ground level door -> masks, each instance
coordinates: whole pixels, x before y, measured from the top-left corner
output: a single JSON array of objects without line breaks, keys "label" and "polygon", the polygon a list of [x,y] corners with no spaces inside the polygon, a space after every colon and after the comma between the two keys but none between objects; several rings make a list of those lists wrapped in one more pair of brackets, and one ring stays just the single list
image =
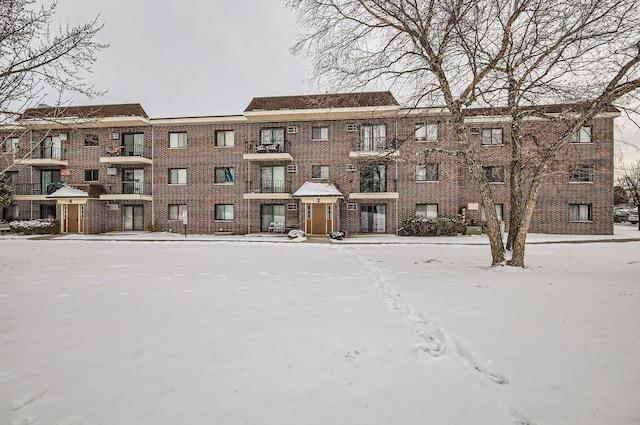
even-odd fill
[{"label": "ground level door", "polygon": [[325,235],[333,231],[333,204],[321,203],[316,203],[312,204],[306,204],[306,233],[314,235]]},{"label": "ground level door", "polygon": [[123,211],[123,230],[132,230],[136,231],[140,230],[144,230],[144,210],[142,205],[126,205],[122,207]]},{"label": "ground level door", "polygon": [[62,227],[62,233],[84,233],[84,204],[63,204],[62,207],[63,212]]},{"label": "ground level door", "polygon": [[361,232],[366,233],[384,233],[386,230],[386,220],[385,205],[363,205],[361,208]]}]

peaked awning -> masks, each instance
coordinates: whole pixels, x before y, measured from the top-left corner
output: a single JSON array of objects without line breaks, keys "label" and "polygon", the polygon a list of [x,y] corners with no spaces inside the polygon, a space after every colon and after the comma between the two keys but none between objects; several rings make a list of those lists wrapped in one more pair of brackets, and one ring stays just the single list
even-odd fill
[{"label": "peaked awning", "polygon": [[338,198],[342,198],[343,195],[334,184],[325,182],[314,182],[306,181],[293,195],[294,198],[300,198],[303,203],[335,203]]},{"label": "peaked awning", "polygon": [[68,185],[64,185],[46,197],[48,198],[88,198],[89,194],[86,192]]}]

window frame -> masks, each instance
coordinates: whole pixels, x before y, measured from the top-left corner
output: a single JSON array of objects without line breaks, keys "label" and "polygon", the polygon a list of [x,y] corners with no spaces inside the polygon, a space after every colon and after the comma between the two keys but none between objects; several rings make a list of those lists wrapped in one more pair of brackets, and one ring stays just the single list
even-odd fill
[{"label": "window frame", "polygon": [[[214,208],[214,221],[234,221],[234,204],[216,204]],[[230,212],[231,218],[226,217],[230,208]],[[221,212],[220,215],[224,218],[219,218],[219,212]]]},{"label": "window frame", "polygon": [[[84,181],[89,182],[95,182],[99,180],[99,170],[97,169],[85,169],[84,172]],[[92,175],[95,174],[95,176]]]},{"label": "window frame", "polygon": [[[505,184],[505,175],[504,166],[481,166],[489,183],[492,184]],[[501,180],[496,180],[493,178],[501,178]],[[496,175],[495,173],[499,173]]]},{"label": "window frame", "polygon": [[[270,145],[281,144],[281,146],[284,146],[285,138],[285,127],[265,127],[260,129],[260,144],[265,145]],[[277,137],[276,133],[282,132],[282,137],[281,139]],[[269,133],[270,133],[270,137],[264,137]]]},{"label": "window frame", "polygon": [[3,151],[5,153],[10,153],[15,151],[19,148],[20,141],[19,137],[6,137],[3,142],[4,142]]},{"label": "window frame", "polygon": [[[438,140],[438,127],[437,123],[415,123],[414,137],[416,142],[433,142]],[[419,132],[422,133],[424,132],[424,135],[419,135]],[[430,137],[435,133],[435,137]],[[424,131],[420,130],[424,129]]]},{"label": "window frame", "polygon": [[182,220],[182,215],[184,210],[185,212],[187,208],[187,204],[169,204],[168,207],[168,220],[171,221],[177,221]]},{"label": "window frame", "polygon": [[[501,146],[504,144],[503,139],[504,134],[503,133],[503,129],[498,127],[494,128],[482,128],[481,135],[482,139],[481,144],[484,146]],[[485,135],[488,134],[488,137]],[[499,135],[499,137],[496,136]]]},{"label": "window frame", "polygon": [[[586,126],[582,126],[577,132],[572,135],[571,142],[573,144],[589,144],[593,143],[593,129],[591,125]],[[583,141],[583,136],[589,139]]]},{"label": "window frame", "polygon": [[[312,140],[317,141],[325,140],[329,140],[329,127],[327,126],[316,126],[312,127]],[[316,131],[319,131],[320,133],[319,137],[316,137]],[[326,132],[326,137],[322,137],[324,132]]]},{"label": "window frame", "polygon": [[[360,135],[361,151],[378,151],[386,149],[387,139],[387,124],[362,124],[360,127]],[[380,130],[384,130],[381,133]]]},{"label": "window frame", "polygon": [[[494,205],[497,217],[499,222],[504,220],[504,204],[500,203],[495,203]],[[487,219],[484,205],[482,205],[481,210],[481,221],[482,223],[486,223]]]},{"label": "window frame", "polygon": [[[171,149],[186,149],[188,145],[188,137],[186,131],[178,131],[174,132],[168,132],[168,147]],[[177,140],[174,139],[177,137]]]},{"label": "window frame", "polygon": [[[187,168],[168,168],[168,185],[187,185]],[[184,177],[184,182],[181,181],[181,177]]]},{"label": "window frame", "polygon": [[[360,176],[359,182],[360,186],[360,193],[387,193],[387,169],[386,164],[368,164],[361,168],[359,176]],[[376,181],[379,190],[368,190],[370,189],[376,189]],[[363,177],[363,174],[369,175],[374,177]]]},{"label": "window frame", "polygon": [[583,164],[572,166],[569,171],[569,183],[592,183],[594,175],[594,169],[593,165]]},{"label": "window frame", "polygon": [[[329,179],[329,171],[330,167],[326,165],[312,165],[311,176],[312,179]],[[316,171],[319,171],[320,176],[314,175]],[[327,171],[324,174],[323,171]]]},{"label": "window frame", "polygon": [[[569,223],[586,223],[593,222],[593,213],[592,204],[569,204]],[[585,219],[582,218],[583,213],[586,213],[587,218]]]},{"label": "window frame", "polygon": [[99,145],[99,135],[97,134],[85,134],[84,141],[84,147],[98,147]]},{"label": "window frame", "polygon": [[[439,167],[438,163],[428,163],[426,164],[416,164],[415,173],[415,182],[435,182],[439,181]],[[433,173],[435,173],[435,179],[429,177],[433,177]],[[428,170],[430,167],[435,169]]]},{"label": "window frame", "polygon": [[[214,184],[234,184],[235,180],[234,167],[214,167]],[[228,179],[230,175],[230,180]],[[219,180],[219,176],[221,177]],[[225,181],[218,181],[223,180]]]},{"label": "window frame", "polygon": [[9,177],[8,180],[7,184],[14,187],[18,186],[19,182],[19,171],[15,170],[10,170],[12,171],[6,171],[5,174]]},{"label": "window frame", "polygon": [[[215,137],[214,143],[215,147],[220,148],[230,148],[234,147],[235,143],[235,130],[226,129],[228,130],[216,130],[214,134],[214,139]],[[220,143],[220,136],[223,135],[222,139],[223,143]],[[230,141],[228,140],[230,137]]]},{"label": "window frame", "polygon": [[[439,215],[439,205],[436,203],[422,203],[420,204],[416,204],[415,207],[415,217],[430,218],[437,218]],[[423,206],[425,210],[425,214],[419,214],[418,210],[420,206],[421,209]],[[430,215],[429,211],[430,207],[434,207],[435,205],[435,215],[433,215],[433,210]]]}]

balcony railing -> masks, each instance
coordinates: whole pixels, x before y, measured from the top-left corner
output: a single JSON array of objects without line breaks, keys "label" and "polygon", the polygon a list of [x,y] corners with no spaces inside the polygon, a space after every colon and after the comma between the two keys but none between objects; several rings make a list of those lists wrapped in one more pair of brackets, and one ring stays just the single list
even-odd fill
[{"label": "balcony railing", "polygon": [[48,146],[41,146],[43,147],[27,148],[17,148],[10,152],[14,153],[16,160],[35,160],[48,159],[60,161],[65,159],[65,151],[62,147]]},{"label": "balcony railing", "polygon": [[42,147],[42,152],[41,150],[42,158],[61,160],[63,159],[62,157],[63,149],[59,147],[49,146],[45,146],[47,147]]},{"label": "balcony railing", "polygon": [[150,158],[150,156],[144,145],[137,143],[125,143],[121,145],[116,145],[106,148],[106,156],[119,157],[143,157]]},{"label": "balcony railing", "polygon": [[46,186],[43,191],[42,185],[39,183],[24,183],[14,186],[14,195],[24,196],[29,195],[46,195]]},{"label": "balcony railing", "polygon": [[360,193],[370,193],[395,192],[397,191],[397,179],[391,179],[388,183],[384,180],[374,179],[360,178]]},{"label": "balcony railing", "polygon": [[122,194],[151,194],[151,188],[149,183],[143,182],[128,182],[124,181],[126,182],[122,182]]},{"label": "balcony railing", "polygon": [[374,139],[360,140],[355,141],[352,150],[366,152],[376,152],[393,150],[397,149],[397,142],[394,140],[388,140],[385,138],[372,138]]},{"label": "balcony railing", "polygon": [[245,142],[246,146],[246,153],[255,154],[264,154],[285,153],[289,153],[290,143],[285,140],[283,141],[275,141],[272,143],[264,143],[257,141],[249,141]]},{"label": "balcony railing", "polygon": [[290,187],[290,182],[286,182],[285,180],[265,180],[261,182],[249,182],[248,185],[249,185],[248,192],[251,193],[287,193],[287,187]]}]

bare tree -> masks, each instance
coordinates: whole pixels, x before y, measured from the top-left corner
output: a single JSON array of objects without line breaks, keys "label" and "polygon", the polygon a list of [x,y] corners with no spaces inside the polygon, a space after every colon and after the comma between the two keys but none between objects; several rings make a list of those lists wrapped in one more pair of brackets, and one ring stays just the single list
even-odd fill
[{"label": "bare tree", "polygon": [[[636,161],[630,168],[625,171],[619,179],[619,185],[626,191],[632,201],[640,211],[640,161]],[[638,224],[638,230],[640,230],[640,221]]]},{"label": "bare tree", "polygon": [[[97,54],[108,46],[95,41],[95,37],[102,27],[96,18],[88,22],[75,26],[54,25],[56,2],[41,6],[34,0],[2,0],[0,4],[0,125],[5,125],[19,118],[22,111],[38,105],[44,101],[48,93],[55,93],[56,98],[49,102],[59,106],[63,103],[65,94],[72,92],[81,93],[91,97],[102,94],[84,82],[83,74],[91,71],[91,67],[97,58]],[[6,172],[12,167],[18,151],[17,146],[9,146],[13,137],[19,137],[29,131],[28,124],[24,121],[20,127],[16,126],[10,129],[13,133],[4,134],[0,148],[0,176],[5,182]],[[4,191],[3,202],[11,202],[11,192]],[[30,155],[40,144],[30,145],[29,151],[24,155]]]},{"label": "bare tree", "polygon": [[[292,51],[312,57],[315,81],[335,89],[356,89],[379,83],[395,87],[410,105],[444,105],[456,136],[457,150],[448,153],[465,161],[477,181],[487,218],[487,232],[491,244],[492,264],[504,264],[506,258],[491,190],[480,156],[465,130],[465,110],[477,106],[497,108],[511,116],[511,162],[510,167],[511,215],[508,245],[514,249],[508,264],[523,267],[525,242],[538,194],[560,153],[582,126],[617,101],[622,105],[633,105],[640,82],[640,6],[636,0],[598,0],[549,2],[542,0],[290,0],[286,4],[297,12],[299,23],[309,32],[300,36]],[[532,116],[553,121],[565,129],[559,137],[541,145],[529,136],[523,124]],[[560,112],[549,113],[533,106],[543,103],[560,103],[569,105]],[[522,146],[530,140],[536,145],[527,151]]]}]

